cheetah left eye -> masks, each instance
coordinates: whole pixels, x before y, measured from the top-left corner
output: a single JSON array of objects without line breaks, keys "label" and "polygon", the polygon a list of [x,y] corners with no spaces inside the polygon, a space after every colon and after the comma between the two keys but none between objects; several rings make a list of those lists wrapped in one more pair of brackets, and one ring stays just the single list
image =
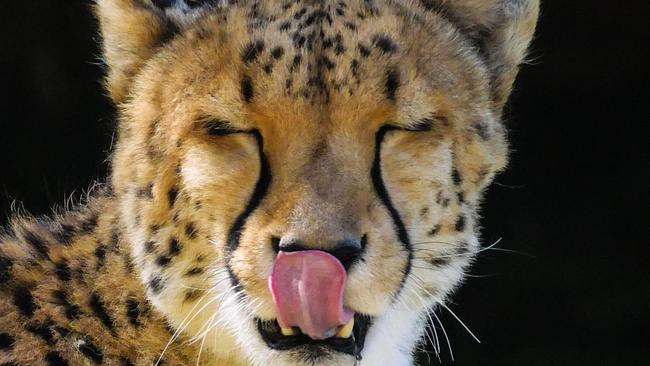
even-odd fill
[{"label": "cheetah left eye", "polygon": [[204,127],[207,133],[212,136],[223,136],[237,133],[241,133],[243,131],[234,128],[230,122],[222,120],[210,120],[204,123]]},{"label": "cheetah left eye", "polygon": [[404,130],[417,132],[422,131],[431,131],[436,121],[434,118],[426,118],[419,120],[409,124],[409,126],[405,128],[406,129]]}]

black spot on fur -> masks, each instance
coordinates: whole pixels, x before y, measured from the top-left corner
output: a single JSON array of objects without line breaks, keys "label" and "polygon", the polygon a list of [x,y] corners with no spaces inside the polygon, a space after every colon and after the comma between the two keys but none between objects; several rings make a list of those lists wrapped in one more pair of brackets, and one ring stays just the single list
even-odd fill
[{"label": "black spot on fur", "polygon": [[441,228],[441,226],[439,225],[437,225],[431,229],[428,233],[428,236],[432,237],[436,235],[437,235]]},{"label": "black spot on fur", "polygon": [[24,240],[36,250],[39,255],[43,258],[49,259],[49,250],[47,245],[45,241],[40,237],[36,234],[30,231],[24,232]]},{"label": "black spot on fur", "polygon": [[58,278],[63,281],[70,281],[71,279],[71,270],[67,262],[66,261],[62,261],[62,262],[55,265],[55,267],[54,271]]},{"label": "black spot on fur", "polygon": [[63,307],[66,317],[70,320],[74,320],[79,319],[80,315],[81,315],[81,311],[78,305],[70,303],[65,292],[61,290],[53,290],[53,296],[57,302],[57,304]]},{"label": "black spot on fur", "polygon": [[490,140],[490,136],[487,124],[482,121],[481,121],[474,123],[473,127],[479,137],[484,141]]},{"label": "black spot on fur", "polygon": [[156,247],[156,243],[153,241],[147,241],[144,245],[146,254],[147,253],[153,253]]},{"label": "black spot on fur", "polygon": [[62,224],[59,230],[54,231],[52,234],[54,238],[57,242],[67,246],[71,244],[73,238],[76,233],[76,230],[74,226],[67,224]]},{"label": "black spot on fur", "polygon": [[244,49],[241,56],[243,62],[248,63],[253,62],[259,55],[264,49],[264,42],[261,40],[257,40],[252,42],[247,46]]},{"label": "black spot on fur", "polygon": [[52,328],[55,324],[49,319],[42,322],[35,322],[29,323],[25,325],[25,329],[29,332],[39,337],[43,340],[50,345],[54,345],[55,341],[53,335]]},{"label": "black spot on fur", "polygon": [[195,276],[203,273],[204,269],[199,267],[196,267],[192,268],[185,273],[185,276]]},{"label": "black spot on fur", "polygon": [[92,293],[89,303],[90,308],[92,309],[96,317],[100,319],[101,322],[112,332],[116,331],[115,330],[113,319],[107,311],[103,302],[97,293]]},{"label": "black spot on fur", "polygon": [[93,214],[87,218],[81,223],[80,228],[80,233],[85,235],[90,233],[94,231],[96,227],[98,222],[98,218],[96,214]]},{"label": "black spot on fur", "polygon": [[429,211],[429,207],[423,207],[420,211],[420,217],[422,218],[426,218],[428,215]]},{"label": "black spot on fur", "polygon": [[462,182],[462,178],[460,172],[456,169],[454,168],[452,172],[452,179],[454,184],[456,185],[460,185]]},{"label": "black spot on fur", "polygon": [[385,93],[388,99],[395,100],[396,96],[396,92],[399,86],[400,81],[399,80],[399,72],[395,69],[391,69],[386,73],[385,88]]},{"label": "black spot on fur", "polygon": [[298,54],[294,56],[292,63],[291,69],[292,71],[296,69],[300,64],[302,60],[302,56],[299,54]]},{"label": "black spot on fur", "polygon": [[274,59],[278,59],[282,57],[284,54],[284,50],[282,47],[278,46],[271,50],[271,54]]},{"label": "black spot on fur", "polygon": [[334,50],[336,55],[340,55],[344,53],[345,52],[345,48],[342,43],[337,43]]},{"label": "black spot on fur", "polygon": [[179,254],[182,248],[182,246],[179,241],[176,237],[174,237],[170,240],[169,247],[169,255],[173,257]]},{"label": "black spot on fur", "polygon": [[21,314],[30,317],[32,317],[34,313],[38,306],[35,304],[33,296],[28,288],[24,286],[17,286],[13,292],[13,303],[18,309]]},{"label": "black spot on fur", "polygon": [[359,43],[358,46],[358,48],[362,57],[366,58],[367,57],[370,55],[371,51],[368,47],[361,43]]},{"label": "black spot on fur", "polygon": [[94,253],[97,259],[97,269],[101,269],[105,264],[107,251],[108,249],[106,245],[100,244],[96,249]]},{"label": "black spot on fur", "polygon": [[461,215],[460,215],[457,220],[455,226],[456,231],[462,231],[465,229],[466,225],[466,220],[465,216]]},{"label": "black spot on fur", "polygon": [[195,239],[196,238],[198,234],[198,230],[196,227],[193,223],[188,223],[185,227],[185,233],[187,237],[191,239]]},{"label": "black spot on fur", "polygon": [[295,13],[294,15],[294,19],[298,20],[305,14],[307,10],[306,8],[302,8],[302,9]]},{"label": "black spot on fur", "polygon": [[78,348],[81,353],[96,364],[102,364],[104,356],[102,350],[87,338],[86,338],[79,344]]},{"label": "black spot on fur", "polygon": [[397,50],[397,46],[388,36],[384,35],[377,35],[373,37],[373,43],[375,47],[379,49],[384,53],[395,53]]},{"label": "black spot on fur", "polygon": [[0,333],[0,350],[11,350],[13,347],[15,342],[15,338],[7,333]]},{"label": "black spot on fur", "polygon": [[139,317],[140,317],[140,303],[134,299],[128,299],[127,302],[127,307],[126,314],[128,318],[130,323],[135,326],[140,326],[141,324]]},{"label": "black spot on fur", "polygon": [[345,27],[353,31],[356,31],[357,27],[354,23],[350,22],[347,22],[347,20],[344,24]]},{"label": "black spot on fur", "polygon": [[139,189],[138,190],[136,194],[138,198],[151,199],[153,198],[153,183],[149,183],[146,187],[143,187]]},{"label": "black spot on fur", "polygon": [[450,258],[448,257],[432,257],[429,261],[429,263],[435,267],[443,267],[449,265],[450,261]]},{"label": "black spot on fur", "polygon": [[300,33],[295,33],[293,37],[293,42],[295,47],[298,48],[298,49],[303,47],[306,40],[306,38]]},{"label": "black spot on fur", "polygon": [[1,256],[0,257],[0,284],[4,284],[10,280],[11,278],[11,269],[13,265],[13,261],[11,259]]},{"label": "black spot on fur", "polygon": [[69,366],[69,362],[65,359],[63,357],[60,353],[53,351],[47,353],[45,359],[47,363],[48,366]]},{"label": "black spot on fur", "polygon": [[282,31],[286,31],[290,28],[291,24],[291,22],[289,21],[284,21],[286,22],[281,23],[279,27],[279,30]]},{"label": "black spot on fur", "polygon": [[345,14],[345,13],[344,9],[340,8],[337,8],[336,11],[337,15],[342,16],[346,15]]},{"label": "black spot on fur", "polygon": [[171,207],[173,207],[177,199],[178,194],[178,190],[174,187],[175,188],[170,189],[167,194],[170,208]]},{"label": "black spot on fur", "polygon": [[331,70],[335,68],[335,65],[328,57],[324,56],[320,58],[320,64],[322,65],[329,70]]},{"label": "black spot on fur", "polygon": [[254,90],[252,80],[249,76],[244,76],[241,81],[241,93],[245,102],[249,104],[252,100],[254,96]]},{"label": "black spot on fur", "polygon": [[184,302],[193,302],[197,300],[200,297],[203,292],[202,290],[192,289],[188,289],[185,293],[184,298]]},{"label": "black spot on fur", "polygon": [[130,360],[126,358],[121,358],[120,361],[120,366],[135,366],[135,364]]},{"label": "black spot on fur", "polygon": [[149,283],[149,287],[154,294],[159,294],[164,288],[164,283],[159,275],[155,275],[150,279]]},{"label": "black spot on fur", "polygon": [[359,62],[357,59],[353,59],[351,62],[351,70],[355,78],[359,79]]},{"label": "black spot on fur", "polygon": [[168,256],[164,255],[160,256],[156,259],[156,264],[161,267],[166,267],[170,263],[172,259]]},{"label": "black spot on fur", "polygon": [[263,69],[267,75],[269,75],[271,74],[273,69],[273,65],[269,63],[264,66]]},{"label": "black spot on fur", "polygon": [[457,195],[458,202],[462,204],[463,203],[465,203],[465,196],[464,192],[458,192]]},{"label": "black spot on fur", "polygon": [[334,43],[332,38],[325,38],[322,42],[322,48],[324,49],[328,49],[332,47]]}]

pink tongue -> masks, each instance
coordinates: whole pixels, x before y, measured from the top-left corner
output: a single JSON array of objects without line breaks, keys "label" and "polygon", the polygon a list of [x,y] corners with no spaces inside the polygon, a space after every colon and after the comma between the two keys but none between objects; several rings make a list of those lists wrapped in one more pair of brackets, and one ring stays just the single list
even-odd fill
[{"label": "pink tongue", "polygon": [[343,294],[346,278],[345,269],[337,258],[323,251],[311,250],[307,251],[287,252],[280,251],[273,266],[272,273],[269,278],[269,287],[273,297],[280,326],[284,328],[299,327],[303,333],[314,339],[324,339],[334,336],[338,326],[345,324],[353,317],[354,313],[348,309],[343,309]]}]

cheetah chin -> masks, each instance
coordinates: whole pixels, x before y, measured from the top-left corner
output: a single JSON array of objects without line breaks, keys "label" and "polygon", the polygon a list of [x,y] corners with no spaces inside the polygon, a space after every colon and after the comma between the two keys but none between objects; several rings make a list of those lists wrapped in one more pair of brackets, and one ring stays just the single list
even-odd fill
[{"label": "cheetah chin", "polygon": [[[410,365],[418,342],[425,340],[426,325],[461,281],[479,250],[478,215],[483,191],[507,162],[507,142],[501,114],[536,26],[538,0],[212,0],[95,0],[107,70],[106,87],[118,110],[117,142],[111,154],[111,172],[82,205],[49,218],[15,217],[0,238],[0,359],[2,365],[333,365]],[[436,338],[433,349],[440,353],[440,340]]]}]

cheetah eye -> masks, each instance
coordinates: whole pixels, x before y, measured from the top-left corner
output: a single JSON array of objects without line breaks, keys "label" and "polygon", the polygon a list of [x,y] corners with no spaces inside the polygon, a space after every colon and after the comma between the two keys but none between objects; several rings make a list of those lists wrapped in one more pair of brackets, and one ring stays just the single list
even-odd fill
[{"label": "cheetah eye", "polygon": [[425,118],[420,120],[419,120],[409,124],[409,126],[405,128],[405,130],[410,131],[416,132],[425,131],[431,131],[433,128],[436,121],[434,118]]},{"label": "cheetah eye", "polygon": [[207,133],[211,136],[223,136],[237,133],[241,133],[242,131],[237,129],[232,126],[230,122],[222,120],[211,120],[204,123],[204,127]]}]

